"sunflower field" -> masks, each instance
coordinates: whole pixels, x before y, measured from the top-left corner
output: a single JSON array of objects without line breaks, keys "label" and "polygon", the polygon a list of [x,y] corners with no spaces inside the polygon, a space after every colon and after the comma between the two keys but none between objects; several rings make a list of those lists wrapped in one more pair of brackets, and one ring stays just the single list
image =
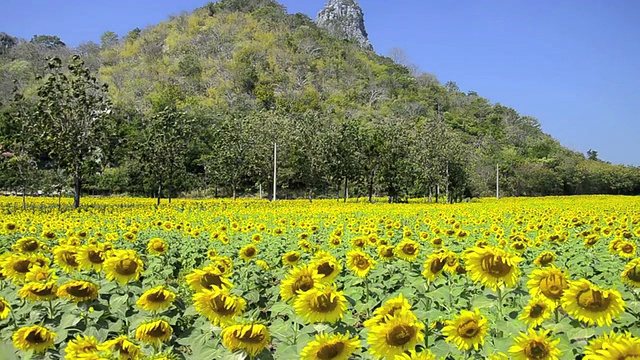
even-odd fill
[{"label": "sunflower field", "polygon": [[640,198],[592,195],[586,197],[484,200],[453,205],[421,203],[397,204],[335,201],[179,200],[157,207],[152,200],[129,198],[92,198],[80,210],[59,211],[56,199],[32,198],[28,209],[22,211],[19,198],[0,198],[0,359],[342,359],[587,359],[640,359],[640,259],[636,253],[640,234]]}]

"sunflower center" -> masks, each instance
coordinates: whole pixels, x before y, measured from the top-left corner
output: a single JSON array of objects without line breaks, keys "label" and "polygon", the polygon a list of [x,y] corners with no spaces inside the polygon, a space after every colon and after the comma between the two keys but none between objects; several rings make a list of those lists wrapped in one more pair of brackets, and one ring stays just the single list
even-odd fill
[{"label": "sunflower center", "polygon": [[322,294],[317,297],[313,300],[316,300],[311,303],[311,308],[315,311],[323,313],[329,313],[336,309],[339,303],[337,296],[331,296],[331,294]]},{"label": "sunflower center", "polygon": [[405,324],[395,325],[387,334],[386,337],[386,341],[388,345],[395,346],[403,346],[409,342],[416,334],[416,330],[412,326]]},{"label": "sunflower center", "polygon": [[75,297],[79,297],[79,298],[91,296],[93,292],[91,288],[85,284],[76,284],[78,285],[73,285],[68,287],[66,290],[67,293]]},{"label": "sunflower center", "polygon": [[443,259],[439,258],[437,258],[431,262],[430,267],[430,271],[434,274],[436,274],[440,272],[444,267],[446,263]]},{"label": "sunflower center", "polygon": [[23,260],[19,260],[14,263],[13,265],[13,269],[17,272],[23,274],[25,274],[29,272],[29,267],[32,263],[28,260],[24,259]]},{"label": "sunflower center", "polygon": [[554,299],[559,299],[562,297],[566,283],[563,277],[553,274],[552,274],[540,280],[540,290],[547,298]]},{"label": "sunflower center", "polygon": [[630,280],[636,282],[640,282],[640,266],[635,266],[627,272],[626,277]]},{"label": "sunflower center", "polygon": [[435,245],[441,245],[442,243],[442,239],[440,238],[436,238],[431,242]]},{"label": "sunflower center", "polygon": [[259,331],[254,333],[252,325],[251,328],[243,334],[242,335],[243,331],[235,331],[234,333],[234,337],[235,337],[239,340],[246,343],[257,344],[261,343],[264,339],[265,337],[263,333]]},{"label": "sunflower center", "polygon": [[152,245],[153,250],[157,252],[164,252],[165,250],[165,244],[161,242],[154,242]]},{"label": "sunflower center", "polygon": [[147,332],[148,335],[155,338],[161,338],[167,336],[168,333],[162,324],[156,324],[152,329]]},{"label": "sunflower center", "polygon": [[524,348],[524,352],[528,359],[545,359],[549,355],[549,351],[545,343],[537,341],[530,341]]},{"label": "sunflower center", "polygon": [[10,231],[12,231],[16,229],[16,225],[12,223],[8,223],[7,225],[6,223],[6,229]]},{"label": "sunflower center", "polygon": [[544,312],[545,308],[545,307],[539,304],[536,304],[532,306],[529,312],[529,316],[532,318],[538,318],[542,316]]},{"label": "sunflower center", "polygon": [[526,246],[523,244],[525,243],[517,242],[513,244],[513,248],[517,250],[521,250],[525,248]]},{"label": "sunflower center", "polygon": [[47,284],[47,285],[40,287],[30,288],[30,292],[38,296],[42,297],[52,295],[54,292],[54,288],[53,284]]},{"label": "sunflower center", "polygon": [[481,266],[484,271],[495,277],[500,278],[506,277],[511,271],[512,267],[506,262],[504,258],[498,255],[490,254],[481,259]]},{"label": "sunflower center", "polygon": [[247,257],[251,257],[255,256],[256,252],[256,249],[252,247],[248,247],[250,248],[245,249],[244,254]]},{"label": "sunflower center", "polygon": [[219,295],[210,299],[209,302],[210,307],[217,313],[223,316],[233,315],[235,311],[235,305],[229,306],[225,305],[227,297],[223,295]]},{"label": "sunflower center", "polygon": [[217,275],[212,273],[205,273],[200,279],[200,284],[205,288],[209,289],[213,287],[214,286],[220,288],[222,287],[223,283],[220,276]]},{"label": "sunflower center", "polygon": [[298,291],[303,292],[305,292],[309,290],[314,287],[314,282],[311,276],[306,275],[302,275],[295,281],[292,287],[292,289],[294,293],[298,293]]},{"label": "sunflower center", "polygon": [[402,248],[403,253],[407,254],[408,255],[413,255],[416,253],[417,249],[413,244],[405,244]]},{"label": "sunflower center", "polygon": [[3,301],[0,301],[0,313],[2,313],[7,307]]},{"label": "sunflower center", "polygon": [[39,330],[31,330],[27,335],[25,340],[29,343],[32,344],[38,344],[45,343],[47,340],[42,335]]},{"label": "sunflower center", "polygon": [[545,254],[541,256],[540,260],[540,264],[543,265],[547,265],[552,262],[554,261],[554,259],[553,255],[549,254]]},{"label": "sunflower center", "polygon": [[147,298],[149,302],[162,303],[166,300],[166,297],[164,291],[159,291],[149,294]]},{"label": "sunflower center", "polygon": [[333,359],[341,355],[345,347],[344,342],[333,343],[322,346],[320,350],[316,354],[316,358],[323,360],[328,360]]},{"label": "sunflower center", "polygon": [[363,256],[358,256],[355,260],[355,264],[358,269],[363,270],[364,270],[370,267],[368,266],[370,265],[368,259]]},{"label": "sunflower center", "polygon": [[291,262],[295,262],[299,260],[300,256],[297,254],[289,254],[287,257],[287,261]]},{"label": "sunflower center", "polygon": [[37,250],[39,247],[37,240],[33,239],[29,239],[23,243],[22,246],[23,251],[27,252],[31,252]]},{"label": "sunflower center", "polygon": [[88,258],[91,263],[96,264],[101,264],[105,261],[103,256],[103,252],[99,250],[90,250],[88,253]]},{"label": "sunflower center", "polygon": [[467,321],[459,325],[457,329],[457,332],[460,337],[467,338],[473,338],[480,330],[480,329],[476,320],[467,320]]},{"label": "sunflower center", "polygon": [[80,266],[79,265],[77,262],[75,257],[76,253],[72,252],[63,252],[61,255],[62,260],[69,266],[74,267]]},{"label": "sunflower center", "polygon": [[115,270],[118,274],[126,276],[134,275],[136,272],[138,268],[138,263],[133,260],[128,259],[124,259],[119,261],[115,268]]},{"label": "sunflower center", "polygon": [[335,268],[334,268],[333,264],[332,264],[328,262],[323,262],[317,266],[317,272],[325,277],[329,276],[330,275],[334,272]]},{"label": "sunflower center", "polygon": [[382,256],[386,258],[392,258],[394,255],[394,248],[392,247],[385,247],[382,253]]},{"label": "sunflower center", "polygon": [[588,289],[580,292],[577,297],[577,302],[579,306],[590,311],[596,312],[600,312],[606,310],[609,306],[611,302],[611,298],[609,296],[605,296],[602,291],[598,290]]},{"label": "sunflower center", "polygon": [[634,251],[633,245],[629,244],[626,244],[622,246],[620,250],[625,253],[633,253]]}]

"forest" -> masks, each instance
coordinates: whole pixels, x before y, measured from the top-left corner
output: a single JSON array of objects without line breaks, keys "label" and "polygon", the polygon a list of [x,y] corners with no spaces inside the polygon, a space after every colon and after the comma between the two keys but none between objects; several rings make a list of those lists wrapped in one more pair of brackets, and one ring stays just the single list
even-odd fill
[{"label": "forest", "polygon": [[120,35],[106,30],[99,43],[87,42],[71,48],[55,35],[36,35],[28,41],[0,32],[0,190],[4,193],[74,195],[78,207],[81,195],[127,195],[163,198],[182,197],[272,197],[274,178],[274,146],[277,150],[277,198],[310,198],[385,197],[392,203],[418,197],[436,201],[459,201],[471,197],[495,196],[497,167],[502,197],[589,194],[640,194],[640,167],[615,165],[599,159],[596,149],[584,154],[568,149],[542,130],[538,120],[499,103],[494,103],[472,91],[462,92],[453,81],[441,83],[435,75],[423,72],[397,58],[382,56],[349,41],[335,39],[304,14],[288,14],[283,6],[272,0],[224,0],[172,17],[159,24]]}]

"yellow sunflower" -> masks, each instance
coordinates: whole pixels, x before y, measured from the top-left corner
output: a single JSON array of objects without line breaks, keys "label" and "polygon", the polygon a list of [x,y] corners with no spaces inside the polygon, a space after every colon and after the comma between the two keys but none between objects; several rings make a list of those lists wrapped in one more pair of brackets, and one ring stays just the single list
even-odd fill
[{"label": "yellow sunflower", "polygon": [[147,249],[150,255],[161,255],[167,252],[168,248],[168,246],[166,242],[161,238],[153,238],[151,239],[150,239],[147,245]]},{"label": "yellow sunflower", "polygon": [[369,331],[367,341],[370,353],[377,358],[393,358],[404,353],[405,351],[414,349],[416,345],[424,340],[423,329],[424,331],[424,325],[416,319],[414,315],[405,311],[401,311],[394,314],[394,316],[388,318],[384,323],[372,327]]},{"label": "yellow sunflower", "polygon": [[211,265],[219,269],[221,274],[228,277],[232,275],[233,271],[233,261],[230,257],[226,256],[217,256],[213,261]]},{"label": "yellow sunflower", "polygon": [[57,295],[60,297],[65,297],[75,302],[79,302],[84,301],[95,299],[98,297],[99,286],[89,281],[77,280],[72,280],[61,286],[58,290]]},{"label": "yellow sunflower", "polygon": [[128,336],[122,335],[114,339],[106,341],[102,344],[98,346],[101,351],[108,351],[112,352],[117,353],[120,360],[136,360],[140,358],[141,352],[140,347],[128,339]]},{"label": "yellow sunflower", "polygon": [[334,286],[325,286],[318,288],[313,288],[299,295],[294,302],[294,308],[297,314],[307,321],[312,323],[325,322],[332,324],[342,319],[347,308],[347,301],[342,292],[337,290]]},{"label": "yellow sunflower", "polygon": [[351,270],[358,276],[362,278],[366,277],[370,270],[375,266],[376,262],[367,254],[361,251],[357,250],[353,250],[346,253],[347,263],[347,267]]},{"label": "yellow sunflower", "polygon": [[42,267],[38,265],[33,265],[25,276],[25,281],[30,282],[45,282],[49,280],[53,280],[58,279],[54,269],[50,269],[46,267]]},{"label": "yellow sunflower", "polygon": [[10,304],[2,297],[0,297],[0,320],[6,319],[9,315],[12,309],[11,308]]},{"label": "yellow sunflower", "polygon": [[255,357],[263,351],[271,341],[271,337],[268,328],[262,324],[254,323],[249,324],[238,324],[229,326],[223,329],[221,334],[223,345],[229,350],[233,352],[240,350],[244,351],[251,357]]},{"label": "yellow sunflower", "polygon": [[215,287],[229,289],[234,286],[223,273],[214,263],[201,269],[194,269],[191,273],[186,275],[186,281],[194,291],[199,291],[203,289],[211,289]]},{"label": "yellow sunflower", "polygon": [[560,339],[550,340],[549,337],[550,330],[542,330],[537,332],[530,328],[527,333],[520,333],[518,337],[515,338],[514,345],[510,347],[508,351],[514,360],[559,360],[559,356],[563,353],[556,347],[560,342]]},{"label": "yellow sunflower", "polygon": [[442,330],[442,334],[446,337],[445,341],[455,344],[459,349],[465,351],[473,348],[478,351],[480,345],[484,345],[484,339],[488,330],[488,322],[486,318],[480,314],[479,310],[475,308],[475,311],[462,310],[460,314],[452,320],[448,320],[445,322],[445,326]]},{"label": "yellow sunflower", "polygon": [[308,343],[303,349],[301,353],[301,360],[349,360],[353,353],[360,348],[360,341],[358,336],[351,338],[348,330],[346,334],[335,334],[331,335],[324,333],[316,334],[315,340]]},{"label": "yellow sunflower", "polygon": [[254,244],[248,244],[241,248],[239,252],[239,257],[243,259],[245,262],[249,261],[258,254],[258,250]]},{"label": "yellow sunflower", "polygon": [[158,286],[144,292],[136,302],[136,305],[145,310],[150,311],[162,311],[170,307],[176,297],[175,293],[167,289],[163,286]]},{"label": "yellow sunflower", "polygon": [[424,265],[424,269],[422,273],[423,277],[429,282],[433,281],[442,273],[447,261],[448,256],[446,252],[438,251],[440,252],[435,252],[429,255],[425,261]]},{"label": "yellow sunflower", "polygon": [[43,353],[49,348],[53,347],[54,343],[54,338],[57,337],[57,334],[41,326],[36,325],[32,326],[22,327],[15,331],[12,336],[13,346],[18,349],[25,351],[33,351],[36,353]]},{"label": "yellow sunflower", "polygon": [[81,358],[83,354],[90,354],[95,353],[99,351],[99,342],[95,337],[91,336],[81,335],[77,335],[74,339],[69,341],[65,349],[66,354],[65,356],[65,360],[75,360]]},{"label": "yellow sunflower", "polygon": [[280,294],[283,300],[286,301],[293,299],[302,293],[306,292],[321,285],[322,275],[318,274],[317,269],[307,265],[308,266],[297,267],[293,268],[288,276],[280,283]]},{"label": "yellow sunflower", "polygon": [[405,299],[401,292],[398,296],[389,299],[380,307],[374,310],[372,318],[365,321],[363,325],[368,328],[371,328],[378,325],[382,324],[387,321],[388,318],[393,317],[397,313],[403,312],[409,315],[414,315],[411,311],[411,305],[406,298]]},{"label": "yellow sunflower", "polygon": [[207,252],[207,257],[211,260],[215,260],[215,259],[218,255],[217,250],[213,249],[209,249]]},{"label": "yellow sunflower", "polygon": [[78,248],[75,259],[79,265],[79,269],[84,270],[93,270],[97,272],[100,272],[107,257],[106,253],[100,246],[96,245],[84,245]]},{"label": "yellow sunflower", "polygon": [[135,338],[140,341],[153,345],[155,347],[159,347],[161,343],[167,342],[171,337],[173,333],[173,329],[167,321],[163,320],[153,320],[155,321],[146,322],[138,326],[135,332]]},{"label": "yellow sunflower", "polygon": [[117,281],[120,285],[124,285],[130,281],[138,279],[143,268],[143,263],[134,250],[114,250],[106,260],[104,264],[105,275],[108,280]]},{"label": "yellow sunflower", "polygon": [[46,250],[46,246],[41,241],[34,237],[25,237],[16,241],[16,242],[12,247],[13,251],[24,253],[28,253],[35,252],[41,250]]},{"label": "yellow sunflower", "polygon": [[54,263],[66,273],[72,273],[78,269],[79,265],[76,259],[77,252],[77,248],[73,246],[67,245],[61,245],[53,248]]},{"label": "yellow sunflower", "polygon": [[342,268],[339,262],[331,254],[327,254],[311,262],[309,266],[315,268],[322,277],[320,281],[325,284],[329,284],[334,282],[340,274]]},{"label": "yellow sunflower", "polygon": [[545,268],[533,270],[529,277],[530,278],[527,282],[531,296],[534,297],[539,296],[543,296],[550,300],[557,302],[561,299],[565,291],[569,286],[568,277],[564,272],[553,266]]},{"label": "yellow sunflower", "polygon": [[595,324],[599,326],[612,325],[612,319],[624,311],[625,304],[619,292],[616,289],[606,290],[601,289],[585,279],[581,279],[570,283],[569,289],[565,291],[561,301],[563,309],[571,316],[591,326]]},{"label": "yellow sunflower", "polygon": [[251,241],[256,244],[258,244],[262,242],[262,235],[259,233],[254,233],[251,237]]},{"label": "yellow sunflower", "polygon": [[495,290],[503,284],[507,287],[514,287],[517,283],[520,273],[518,263],[524,259],[511,254],[497,247],[492,246],[488,246],[484,248],[473,247],[463,255],[466,269],[474,282],[479,282]]},{"label": "yellow sunflower", "polygon": [[534,260],[534,264],[539,267],[543,267],[551,265],[556,259],[556,256],[554,252],[550,251],[544,251],[538,255]]},{"label": "yellow sunflower", "polygon": [[550,318],[552,314],[556,307],[556,304],[543,296],[538,296],[540,297],[535,297],[530,300],[527,306],[524,307],[523,312],[519,317],[520,321],[521,320],[530,327],[536,327],[542,324],[546,319]]},{"label": "yellow sunflower", "polygon": [[396,253],[398,257],[407,261],[411,262],[416,260],[420,251],[420,244],[414,240],[408,239],[403,239],[396,247]]},{"label": "yellow sunflower", "polygon": [[623,282],[635,288],[640,288],[640,258],[636,258],[628,263],[625,267],[621,275]]},{"label": "yellow sunflower", "polygon": [[395,257],[395,248],[394,246],[386,245],[379,245],[377,249],[378,257],[383,261],[390,261],[394,259]]},{"label": "yellow sunflower", "polygon": [[636,254],[637,248],[636,244],[632,241],[622,241],[618,246],[618,254],[620,257],[627,258],[631,258],[635,256]]},{"label": "yellow sunflower", "polygon": [[0,266],[3,270],[3,274],[9,279],[16,283],[21,283],[26,280],[26,276],[29,272],[32,266],[37,265],[43,267],[47,267],[51,261],[39,254],[11,254],[4,257]]},{"label": "yellow sunflower", "polygon": [[619,349],[628,347],[628,340],[634,341],[638,341],[638,339],[633,337],[629,334],[616,334],[613,330],[609,334],[605,333],[601,336],[592,338],[585,347],[584,356],[585,354],[584,360],[598,360],[621,359],[630,359],[623,356],[619,357],[608,357],[611,355],[608,349]]},{"label": "yellow sunflower", "polygon": [[44,283],[40,282],[29,282],[24,284],[22,288],[18,292],[19,296],[24,299],[28,299],[30,301],[46,301],[53,300],[57,298],[57,293],[58,287],[55,281],[49,281]]},{"label": "yellow sunflower", "polygon": [[294,266],[297,264],[301,257],[301,255],[299,251],[289,251],[282,256],[282,263],[285,265],[290,266]]},{"label": "yellow sunflower", "polygon": [[429,350],[424,350],[420,352],[416,352],[415,350],[411,350],[407,353],[406,351],[404,354],[398,355],[393,359],[396,360],[435,360],[437,359],[435,355]]},{"label": "yellow sunflower", "polygon": [[224,326],[231,324],[234,318],[242,315],[246,307],[246,303],[244,299],[238,296],[230,295],[228,290],[215,287],[211,290],[203,289],[197,292],[193,296],[194,306],[197,311],[211,321],[215,326],[219,325]]},{"label": "yellow sunflower", "polygon": [[256,265],[257,265],[265,271],[269,271],[270,269],[270,268],[267,262],[263,260],[256,260]]}]

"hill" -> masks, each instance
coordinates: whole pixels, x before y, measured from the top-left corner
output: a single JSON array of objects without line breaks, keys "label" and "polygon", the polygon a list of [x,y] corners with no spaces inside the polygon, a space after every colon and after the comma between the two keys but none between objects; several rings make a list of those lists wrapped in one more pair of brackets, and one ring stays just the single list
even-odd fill
[{"label": "hill", "polygon": [[[99,161],[93,161],[83,184],[92,193],[126,192],[136,194],[171,196],[176,193],[231,195],[271,190],[274,142],[278,149],[278,190],[281,196],[312,196],[385,195],[395,202],[409,197],[451,194],[450,200],[471,196],[488,196],[495,193],[497,163],[502,195],[518,196],[602,193],[640,194],[640,169],[598,161],[595,151],[588,157],[567,149],[542,130],[538,120],[498,103],[494,104],[474,92],[462,93],[453,81],[442,84],[432,74],[416,73],[389,58],[377,54],[357,40],[346,40],[319,26],[305,14],[287,14],[286,9],[275,1],[222,0],[142,30],[136,29],[121,37],[106,31],[100,44],[86,43],[73,50],[53,36],[22,40],[0,35],[0,101],[4,104],[0,124],[0,141],[7,149],[16,144],[16,101],[11,99],[15,83],[28,109],[38,101],[37,90],[47,72],[47,56],[80,54],[88,68],[110,87],[108,94],[113,108],[107,141],[101,144]],[[33,177],[30,187],[44,187],[37,182],[53,182],[56,158],[42,141],[31,151],[39,169],[47,174]],[[13,171],[2,174],[1,188],[18,187],[25,180]]]}]

